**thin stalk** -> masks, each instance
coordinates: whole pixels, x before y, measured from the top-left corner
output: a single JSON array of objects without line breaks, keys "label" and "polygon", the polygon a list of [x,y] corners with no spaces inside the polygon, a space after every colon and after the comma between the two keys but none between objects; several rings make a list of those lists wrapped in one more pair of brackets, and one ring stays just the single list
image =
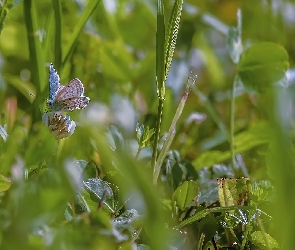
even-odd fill
[{"label": "thin stalk", "polygon": [[157,152],[160,135],[161,122],[162,118],[163,108],[164,104],[164,100],[163,100],[159,98],[158,108],[157,119],[155,132],[154,137],[153,151],[152,158],[152,163],[151,165],[155,172],[155,168],[157,157]]},{"label": "thin stalk", "polygon": [[234,143],[234,120],[235,102],[235,93],[236,87],[238,80],[238,76],[236,75],[233,82],[231,93],[230,113],[230,144],[231,162],[233,171],[235,172],[236,168],[235,152]]},{"label": "thin stalk", "polygon": [[138,157],[142,149],[139,145],[137,152],[135,156],[135,159],[138,159]]},{"label": "thin stalk", "polygon": [[248,225],[247,224],[246,229],[244,233],[244,236],[242,241],[240,249],[243,250],[245,247],[248,240],[248,237],[250,232],[252,228],[252,227]]},{"label": "thin stalk", "polygon": [[55,38],[54,53],[55,51],[54,65],[57,71],[59,72],[61,71],[62,55],[61,45],[62,43],[62,23],[61,4],[61,0],[52,0],[53,9],[54,9],[55,29]]},{"label": "thin stalk", "polygon": [[203,249],[203,245],[205,236],[206,235],[202,233],[199,240],[198,246],[198,250],[202,250]]},{"label": "thin stalk", "polygon": [[151,165],[153,170],[155,167],[157,156],[157,151],[160,134],[161,123],[163,111],[165,96],[165,26],[164,11],[164,7],[163,0],[158,0],[157,5],[157,20],[156,43],[156,80],[157,84],[158,104],[158,108],[156,126],[154,137],[153,151]]},{"label": "thin stalk", "polygon": [[196,76],[189,76],[187,85],[181,100],[174,116],[168,132],[168,135],[165,141],[161,151],[155,165],[154,169],[153,180],[153,184],[155,185],[157,184],[157,180],[165,157],[168,151],[169,150],[175,135],[176,131],[176,124],[179,119],[184,107],[187,100],[189,94],[193,85],[195,84]]}]

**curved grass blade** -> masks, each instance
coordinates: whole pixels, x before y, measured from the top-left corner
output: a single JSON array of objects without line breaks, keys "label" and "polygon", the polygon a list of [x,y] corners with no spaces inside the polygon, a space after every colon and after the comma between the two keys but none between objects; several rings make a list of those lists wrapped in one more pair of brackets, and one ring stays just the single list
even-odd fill
[{"label": "curved grass blade", "polygon": [[65,50],[64,56],[62,60],[62,67],[69,59],[69,57],[73,51],[75,47],[82,29],[90,17],[93,12],[100,1],[101,0],[92,0],[94,1],[89,1],[89,2],[82,14],[77,24],[76,25],[71,38]]}]

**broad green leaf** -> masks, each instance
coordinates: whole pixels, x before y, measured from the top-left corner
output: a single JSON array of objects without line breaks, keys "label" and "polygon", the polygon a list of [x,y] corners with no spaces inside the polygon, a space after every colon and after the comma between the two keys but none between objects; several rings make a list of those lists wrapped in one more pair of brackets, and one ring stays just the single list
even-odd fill
[{"label": "broad green leaf", "polygon": [[131,209],[124,212],[124,213],[114,219],[113,220],[113,225],[118,229],[133,229],[137,224],[137,222],[140,217],[138,213],[135,209]]},{"label": "broad green leaf", "polygon": [[[268,234],[264,232],[260,231],[256,231],[252,233],[251,234],[251,242],[255,245],[261,249],[269,249],[269,246],[271,249],[275,249],[279,248],[279,245],[277,241],[272,237]],[[267,243],[264,241],[267,240]]]},{"label": "broad green leaf", "polygon": [[197,183],[191,180],[192,181],[186,181],[176,189],[172,196],[174,201],[176,201],[177,206],[181,209],[184,209],[190,205],[193,200],[198,194],[198,187]]},{"label": "broad green leaf", "polygon": [[112,190],[107,182],[97,178],[92,178],[82,182],[86,188],[86,189],[92,193],[101,201],[113,212],[115,211],[116,201]]},{"label": "broad green leaf", "polygon": [[[270,141],[273,136],[272,129],[265,123],[261,123],[254,126],[248,130],[242,132],[235,136],[235,150],[236,154],[244,152],[255,147],[266,143]],[[203,153],[195,159],[192,163],[196,170],[208,166],[212,166],[213,164],[220,163],[226,160],[230,159],[230,151],[223,152],[214,150],[215,151],[207,151]]]},{"label": "broad green leaf", "polygon": [[245,86],[246,86],[250,89],[258,91],[262,91],[268,88],[273,84],[283,78],[287,69],[289,68],[288,55],[287,51],[281,46],[277,44],[269,42],[262,42],[253,45],[244,52],[242,56],[239,64],[238,71],[240,78]]},{"label": "broad green leaf", "polygon": [[250,202],[255,202],[253,203],[257,204],[260,202],[264,201],[274,192],[273,187],[270,182],[271,181],[266,180],[262,180],[250,184],[249,187]]},{"label": "broad green leaf", "polygon": [[10,180],[4,176],[0,174],[0,192],[2,192],[8,190],[11,186],[12,185],[11,180]]}]

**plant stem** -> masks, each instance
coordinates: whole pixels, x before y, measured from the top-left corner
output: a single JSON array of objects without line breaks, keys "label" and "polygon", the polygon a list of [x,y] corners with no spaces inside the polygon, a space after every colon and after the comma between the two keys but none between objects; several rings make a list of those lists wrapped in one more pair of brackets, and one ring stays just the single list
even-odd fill
[{"label": "plant stem", "polygon": [[234,144],[234,120],[235,102],[235,93],[236,85],[238,81],[238,77],[236,74],[235,76],[232,87],[231,95],[230,112],[230,144],[231,162],[233,171],[236,172],[235,169],[236,171],[235,151]]},{"label": "plant stem", "polygon": [[139,145],[137,152],[135,156],[135,159],[137,159],[142,149]]},{"label": "plant stem", "polygon": [[154,170],[157,158],[157,152],[160,135],[160,130],[162,117],[164,102],[165,101],[160,98],[159,99],[158,108],[157,119],[155,132],[154,137],[153,152],[152,159],[152,163],[151,165],[153,170]]},{"label": "plant stem", "polygon": [[205,236],[206,235],[202,233],[199,240],[198,246],[198,250],[202,250],[203,249],[203,245]]},{"label": "plant stem", "polygon": [[158,158],[156,161],[154,168],[153,179],[153,184],[155,185],[157,184],[157,180],[165,157],[168,151],[169,150],[175,135],[176,131],[176,124],[178,121],[182,112],[186,102],[189,94],[191,90],[192,86],[194,86],[196,80],[196,76],[192,76],[190,75],[188,79],[188,84],[187,82],[186,88],[177,109],[170,126],[167,137],[162,148]]}]

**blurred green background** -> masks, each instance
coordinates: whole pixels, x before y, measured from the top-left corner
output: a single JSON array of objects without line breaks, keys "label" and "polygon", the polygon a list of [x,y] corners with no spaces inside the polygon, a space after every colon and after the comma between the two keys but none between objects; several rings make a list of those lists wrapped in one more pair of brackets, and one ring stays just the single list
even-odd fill
[{"label": "blurred green background", "polygon": [[[251,181],[269,181],[273,186],[261,207],[255,202],[255,209],[259,208],[270,216],[261,221],[257,219],[248,231],[254,232],[256,227],[265,233],[259,243],[265,240],[266,232],[279,242],[280,249],[292,249],[295,243],[292,234],[295,208],[294,199],[294,111],[295,5],[295,1],[184,0],[177,43],[166,85],[166,89],[160,137],[167,132],[183,94],[190,71],[197,75],[196,83],[189,96],[177,125],[175,137],[162,167],[158,185],[152,185],[151,157],[153,148],[150,144],[139,152],[136,124],[143,124],[146,128],[155,128],[158,102],[156,82],[156,59],[157,1],[117,0],[51,0],[2,0],[0,8],[0,73],[0,180],[0,249],[173,249],[222,249],[238,242],[238,249],[272,249],[275,244],[261,246],[252,239],[244,247],[242,238],[230,241],[219,222],[222,211],[181,229],[175,229],[179,223],[202,209],[219,204],[216,178],[230,178],[249,177]],[[74,135],[62,140],[56,140],[41,120],[49,93],[48,68],[52,61],[64,85],[74,78],[79,78],[85,86],[85,94],[92,100],[85,110],[74,110],[70,115],[77,125]],[[262,71],[256,72],[257,80],[241,74],[246,69],[244,51],[261,42],[272,42],[283,55],[282,63],[289,61],[283,88],[272,88],[266,82]],[[243,47],[244,66],[233,63],[228,51],[228,33],[231,27],[236,27],[238,8],[241,12],[241,39]],[[196,204],[176,209],[172,195],[180,184],[189,180],[196,181],[198,188],[193,197],[199,196]],[[165,23],[168,24],[174,1],[166,0],[164,4]],[[282,69],[267,63],[268,56],[264,52],[264,66],[275,71]],[[235,142],[231,141],[230,120],[234,119]],[[232,96],[232,85],[238,73],[240,78]],[[255,59],[255,52],[251,59],[253,64],[261,61],[260,53]],[[231,158],[231,145],[235,150],[236,165]],[[205,235],[204,245],[200,247],[201,234]],[[234,114],[229,110],[234,99]],[[237,235],[244,235],[238,229],[233,227]],[[255,83],[262,91],[252,90]]]}]

